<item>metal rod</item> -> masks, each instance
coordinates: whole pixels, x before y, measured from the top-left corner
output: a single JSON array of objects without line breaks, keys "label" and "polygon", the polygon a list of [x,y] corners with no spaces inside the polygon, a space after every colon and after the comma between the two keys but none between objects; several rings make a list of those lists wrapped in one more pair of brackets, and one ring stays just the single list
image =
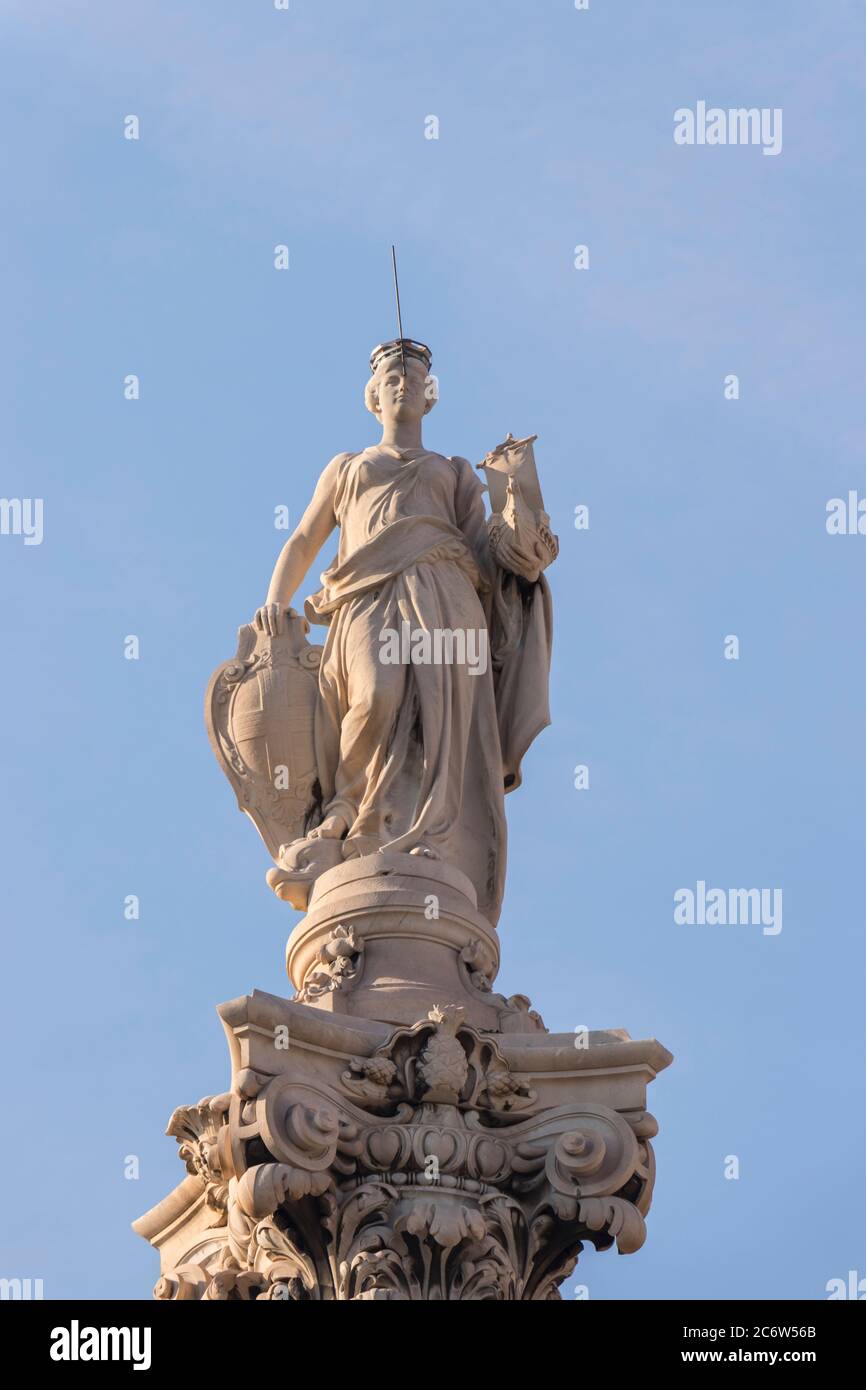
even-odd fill
[{"label": "metal rod", "polygon": [[396,302],[398,329],[398,336],[400,341],[401,363],[401,375],[406,376],[405,356],[403,342],[403,336],[399,290],[397,271],[395,246],[392,243],[391,250],[392,265]]}]

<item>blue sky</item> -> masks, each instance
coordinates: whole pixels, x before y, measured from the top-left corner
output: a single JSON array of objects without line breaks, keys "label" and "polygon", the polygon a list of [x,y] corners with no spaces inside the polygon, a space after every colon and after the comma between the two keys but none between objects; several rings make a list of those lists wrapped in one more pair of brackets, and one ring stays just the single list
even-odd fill
[{"label": "blue sky", "polygon": [[[651,1089],[660,1171],[645,1249],[628,1259],[588,1251],[574,1277],[596,1298],[823,1298],[827,1280],[866,1270],[863,1205],[864,536],[827,536],[826,502],[866,486],[863,371],[865,10],[854,0],[728,0],[727,4],[477,1],[419,6],[295,0],[286,14],[266,0],[63,4],[10,0],[3,14],[3,496],[44,498],[43,544],[0,536],[4,652],[5,1162],[0,1274],[43,1278],[46,1297],[148,1296],[158,1258],[128,1227],[184,1175],[164,1126],[174,1106],[226,1088],[229,1056],[213,1006],[254,988],[287,994],[282,948],[296,915],[265,888],[266,853],[236,807],[206,742],[201,711],[205,683],[265,594],[280,541],[273,508],[285,503],[297,519],[325,461],[376,437],[362,400],[369,349],[394,333],[388,245],[398,243],[406,332],[431,344],[442,400],[424,426],[430,447],[476,460],[506,433],[538,433],[538,468],[562,552],[551,574],[556,616],[551,725],[526,759],[524,787],[509,800],[510,859],[499,988],[528,993],[552,1030],[617,1027],[662,1040],[677,1058]],[[672,895],[702,879],[712,886],[782,888],[784,930],[675,925]],[[697,104],[783,108],[783,149],[676,146],[672,113]],[[273,270],[275,244],[290,246],[290,271]],[[125,635],[140,637],[140,661],[123,659]],[[574,245],[589,245],[590,269],[573,269]],[[140,400],[123,399],[126,374],[140,376]],[[589,765],[590,789],[573,789],[575,764]],[[140,140],[122,138],[127,114],[139,115]],[[124,920],[123,901],[140,896],[140,921]],[[740,637],[740,660],[724,660],[726,635]],[[576,505],[590,507],[590,529],[574,530]],[[139,1155],[140,1179],[123,1178],[128,1154]],[[739,376],[740,399],[724,399],[727,374]],[[724,1179],[726,1156],[739,1156],[740,1179]],[[424,139],[429,114],[440,118],[439,140]]]}]

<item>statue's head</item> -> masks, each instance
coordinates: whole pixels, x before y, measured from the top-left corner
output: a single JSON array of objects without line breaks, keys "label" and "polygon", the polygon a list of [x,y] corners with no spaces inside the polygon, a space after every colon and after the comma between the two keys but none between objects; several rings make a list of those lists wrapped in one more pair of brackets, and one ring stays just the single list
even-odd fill
[{"label": "statue's head", "polygon": [[436,380],[429,374],[433,355],[425,345],[410,339],[399,339],[376,346],[369,359],[372,375],[365,389],[365,406],[382,422],[395,420],[399,421],[420,420],[437,402]]}]

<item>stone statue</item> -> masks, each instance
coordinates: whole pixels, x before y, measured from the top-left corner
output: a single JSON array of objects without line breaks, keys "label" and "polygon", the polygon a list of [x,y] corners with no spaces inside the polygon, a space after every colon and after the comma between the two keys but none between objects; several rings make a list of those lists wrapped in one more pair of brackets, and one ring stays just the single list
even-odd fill
[{"label": "stone statue", "polygon": [[[493,990],[499,964],[498,918],[505,874],[504,793],[519,785],[522,757],[547,720],[552,605],[543,571],[558,553],[535,473],[533,438],[507,438],[482,461],[492,512],[486,516],[482,484],[468,461],[424,450],[420,422],[435,400],[429,348],[402,337],[373,350],[366,402],[383,426],[378,445],[333,458],[277,562],[266,601],[240,633],[237,655],[214,672],[206,697],[206,723],[217,758],[275,862],[267,877],[277,894],[304,914],[289,935],[285,964],[296,993],[290,1000],[257,991],[218,1007],[233,1061],[230,1090],[175,1109],[169,1122],[188,1176],[133,1227],[160,1252],[162,1274],[154,1295],[163,1300],[412,1301],[554,1300],[586,1243],[631,1253],[642,1245],[653,1186],[655,1121],[646,1108],[646,1087],[672,1058],[655,1040],[633,1041],[619,1029],[550,1034],[527,997]],[[301,617],[287,606],[322,545],[339,525],[339,551]],[[324,646],[308,643],[309,622],[327,625]]]},{"label": "stone statue", "polygon": [[[329,628],[318,670],[318,697],[312,718],[298,719],[293,760],[307,770],[307,805],[297,805],[303,833],[278,847],[271,885],[300,908],[318,874],[344,859],[390,850],[447,861],[465,873],[475,887],[478,908],[493,925],[498,920],[505,879],[506,835],[503,795],[520,784],[522,758],[533,738],[549,722],[547,689],[552,631],[550,592],[542,573],[558,552],[536,480],[530,440],[507,440],[487,457],[488,478],[502,482],[499,510],[486,517],[482,485],[469,461],[424,450],[421,420],[435,403],[430,350],[404,338],[374,348],[364,403],[382,424],[381,442],[362,451],[338,454],[324,469],[303,518],[277,560],[266,601],[254,617],[255,632],[275,640],[300,621],[287,605],[336,525],[340,528],[339,553],[304,606],[308,620]],[[270,721],[286,722],[286,692],[278,692]],[[290,697],[297,710],[309,707],[309,692]]]}]

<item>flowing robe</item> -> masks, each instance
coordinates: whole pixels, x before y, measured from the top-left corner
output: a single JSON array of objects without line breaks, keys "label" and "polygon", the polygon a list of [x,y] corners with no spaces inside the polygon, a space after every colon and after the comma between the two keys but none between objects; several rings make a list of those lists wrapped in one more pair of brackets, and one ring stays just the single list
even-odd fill
[{"label": "flowing robe", "polygon": [[[534,737],[549,722],[548,687],[552,624],[549,590],[543,577],[532,585],[498,567],[489,552],[482,486],[467,459],[376,446],[342,458],[333,507],[341,532],[338,556],[322,578],[322,589],[305,602],[307,617],[329,627],[320,669],[315,739],[324,815],[338,814],[349,824],[343,855],[368,854],[385,847],[406,852],[426,849],[466,873],[476,888],[479,909],[495,924],[503,895],[506,851],[504,792],[520,784],[520,760]],[[385,632],[401,633],[405,622],[414,631],[481,633],[472,651],[487,654],[486,665],[436,662],[396,664],[383,660]]]}]

